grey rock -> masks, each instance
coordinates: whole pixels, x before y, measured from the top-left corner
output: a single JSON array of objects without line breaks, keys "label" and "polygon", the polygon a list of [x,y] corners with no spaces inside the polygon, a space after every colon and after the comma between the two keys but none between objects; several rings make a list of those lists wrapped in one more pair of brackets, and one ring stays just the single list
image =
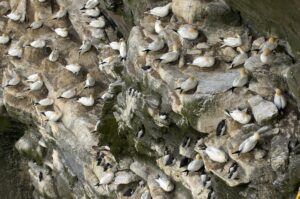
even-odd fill
[{"label": "grey rock", "polygon": [[271,154],[271,166],[272,168],[275,172],[278,171],[284,172],[287,166],[288,162],[289,155],[288,144],[288,140],[285,136],[281,135],[278,135],[273,138],[271,142],[271,150],[270,148]]}]

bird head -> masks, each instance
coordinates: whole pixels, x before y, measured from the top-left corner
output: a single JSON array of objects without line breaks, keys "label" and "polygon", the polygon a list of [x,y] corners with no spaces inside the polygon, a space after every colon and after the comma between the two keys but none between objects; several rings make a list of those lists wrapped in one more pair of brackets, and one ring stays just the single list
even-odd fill
[{"label": "bird head", "polygon": [[253,135],[256,140],[260,139],[260,135],[259,132],[255,132],[254,135]]},{"label": "bird head", "polygon": [[193,76],[191,76],[187,79],[194,81],[195,79],[195,77]]},{"label": "bird head", "polygon": [[281,94],[282,96],[282,91],[278,88],[275,89],[275,94],[280,96]]},{"label": "bird head", "polygon": [[196,31],[193,27],[189,27],[191,28],[188,28],[188,32],[193,33],[197,32]]},{"label": "bird head", "polygon": [[195,159],[200,160],[201,158],[200,154],[197,154],[195,158]]},{"label": "bird head", "polygon": [[235,36],[235,37],[240,38],[240,35],[236,33]]},{"label": "bird head", "polygon": [[270,38],[269,36],[268,43],[274,44],[272,43],[275,43],[277,40],[278,39],[272,36]]},{"label": "bird head", "polygon": [[244,68],[240,68],[239,71],[241,77],[247,76],[246,75],[246,69]]}]

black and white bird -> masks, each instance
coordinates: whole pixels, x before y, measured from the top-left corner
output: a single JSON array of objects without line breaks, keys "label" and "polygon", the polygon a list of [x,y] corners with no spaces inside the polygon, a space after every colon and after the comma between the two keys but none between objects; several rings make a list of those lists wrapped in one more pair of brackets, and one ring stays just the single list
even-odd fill
[{"label": "black and white bird", "polygon": [[253,150],[255,147],[257,143],[260,138],[260,136],[259,132],[255,132],[254,134],[245,140],[241,143],[238,150],[232,153],[232,154],[236,154],[240,155],[240,153],[247,153]]},{"label": "black and white bird", "polygon": [[145,129],[144,125],[141,125],[141,127],[139,127],[138,132],[136,134],[137,139],[141,139],[143,137],[145,133]]},{"label": "black and white bird", "polygon": [[164,165],[167,166],[174,164],[175,160],[175,159],[167,147],[165,151],[164,150],[164,155],[162,156],[162,160]]},{"label": "black and white bird", "polygon": [[235,161],[230,167],[228,171],[228,178],[231,179],[236,179],[236,178],[238,174],[238,170],[239,166]]},{"label": "black and white bird", "polygon": [[39,181],[41,182],[43,179],[43,173],[41,172],[39,172]]},{"label": "black and white bird", "polygon": [[225,134],[226,132],[226,120],[224,119],[222,120],[218,123],[218,125],[216,129],[216,136],[221,136]]}]

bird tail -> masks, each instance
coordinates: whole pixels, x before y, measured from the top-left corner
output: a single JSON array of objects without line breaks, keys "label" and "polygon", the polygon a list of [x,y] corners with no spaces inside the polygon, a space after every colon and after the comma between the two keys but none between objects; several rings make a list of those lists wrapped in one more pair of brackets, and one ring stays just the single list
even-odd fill
[{"label": "bird tail", "polygon": [[188,171],[187,169],[181,172],[186,173],[187,176],[189,173],[189,169]]},{"label": "bird tail", "polygon": [[155,59],[153,60],[156,61],[161,62],[163,60],[160,58]]},{"label": "bird tail", "polygon": [[141,52],[145,52],[146,54],[150,52],[152,50],[148,49],[146,49]]},{"label": "bird tail", "polygon": [[230,117],[231,117],[229,110],[225,109],[224,112],[224,114]]},{"label": "bird tail", "polygon": [[241,151],[239,150],[232,153],[233,154],[238,154],[238,157],[240,155]]}]

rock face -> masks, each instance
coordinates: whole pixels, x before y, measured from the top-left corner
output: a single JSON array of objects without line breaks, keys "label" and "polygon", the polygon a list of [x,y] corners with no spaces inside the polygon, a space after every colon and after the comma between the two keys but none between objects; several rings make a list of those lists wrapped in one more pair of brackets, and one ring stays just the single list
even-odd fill
[{"label": "rock face", "polygon": [[[298,138],[300,129],[299,116],[294,101],[297,97],[296,82],[290,77],[297,69],[281,44],[270,53],[276,57],[271,64],[261,64],[260,55],[252,41],[256,39],[244,25],[240,25],[239,17],[222,1],[173,0],[170,14],[160,19],[162,28],[159,35],[155,32],[156,17],[145,13],[145,8],[165,5],[166,1],[124,1],[102,0],[98,6],[102,10],[106,23],[104,28],[94,28],[88,25],[92,19],[86,16],[88,11],[83,9],[84,1],[63,0],[41,3],[37,1],[12,1],[9,6],[30,21],[20,22],[3,19],[3,30],[12,38],[9,44],[0,46],[2,64],[3,102],[7,111],[11,116],[32,127],[16,143],[17,150],[28,159],[28,172],[34,189],[33,198],[126,198],[138,198],[149,193],[152,198],[207,198],[211,195],[221,198],[287,198],[295,196],[300,181],[294,174],[300,166]],[[185,23],[194,23],[187,32],[199,32],[198,38],[191,40],[182,38],[179,31],[173,31]],[[237,154],[241,144],[252,136],[255,132],[259,133],[255,147],[248,152]],[[275,88],[279,88],[287,100],[288,107],[279,111],[273,101]],[[190,64],[200,56],[214,59],[213,66],[204,68]],[[240,52],[245,51],[249,57],[243,65],[231,68],[230,63]],[[144,52],[150,43],[160,39],[164,41],[164,48],[155,52]],[[234,37],[241,40],[240,49],[235,46],[224,47],[221,38]],[[158,58],[170,51],[179,52],[178,59],[166,64]],[[44,24],[41,29],[31,30],[25,28],[40,14]],[[195,157],[204,164],[199,174],[186,165]],[[51,16],[60,9],[67,9],[68,15],[54,21]],[[245,85],[232,89],[234,80],[248,76]],[[32,40],[46,40],[47,47],[32,48]],[[14,47],[22,53],[18,58],[6,56],[8,50]],[[54,29],[67,27],[68,34],[66,38],[56,34]],[[244,112],[236,117],[223,114],[227,110]],[[47,57],[57,49],[60,58],[54,61]],[[95,84],[86,89],[86,78],[95,79]],[[52,102],[42,107],[40,100],[46,98]],[[61,99],[61,94],[68,90],[73,94]],[[240,122],[241,117],[252,117],[246,122]],[[235,176],[229,173],[234,167],[236,171]],[[216,130],[223,131],[221,135],[216,135]],[[82,104],[78,102],[78,98],[86,102]],[[131,27],[133,15],[135,26]],[[204,147],[210,147],[210,154]],[[185,82],[193,82],[191,87]],[[245,67],[246,71],[238,69]]]}]

